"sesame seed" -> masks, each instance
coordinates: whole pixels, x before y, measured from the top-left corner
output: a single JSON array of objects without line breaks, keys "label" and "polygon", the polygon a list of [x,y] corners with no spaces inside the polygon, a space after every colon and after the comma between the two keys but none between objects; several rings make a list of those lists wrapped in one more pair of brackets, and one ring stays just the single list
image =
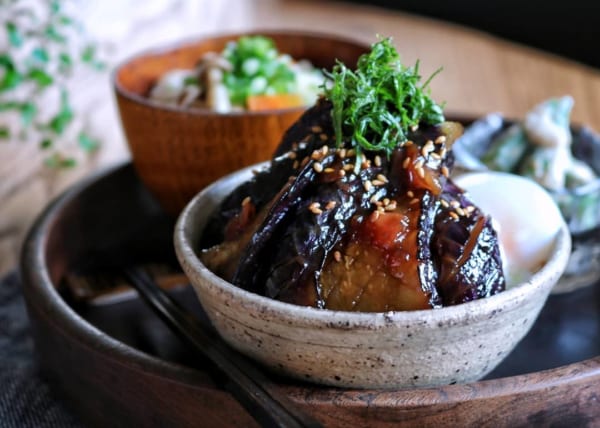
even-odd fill
[{"label": "sesame seed", "polygon": [[465,212],[461,207],[456,207],[455,210],[457,214],[461,216],[465,216],[466,213]]},{"label": "sesame seed", "polygon": [[322,212],[322,210],[320,208],[320,203],[316,202],[314,202],[310,204],[308,208],[313,214],[321,214]]},{"label": "sesame seed", "polygon": [[321,173],[323,171],[323,167],[321,163],[317,162],[315,162],[313,166],[313,168],[317,173]]},{"label": "sesame seed", "polygon": [[407,196],[411,198],[415,197],[414,196],[414,192],[410,190],[407,191]]},{"label": "sesame seed", "polygon": [[434,150],[434,145],[433,141],[429,140],[428,140],[423,147],[421,151],[422,155],[425,157],[432,151]]},{"label": "sesame seed", "polygon": [[466,212],[471,213],[475,210],[475,207],[471,205],[470,205],[465,208]]},{"label": "sesame seed", "polygon": [[325,207],[326,210],[330,210],[334,208],[337,204],[336,201],[335,201],[331,200],[333,201],[328,201],[328,202]]},{"label": "sesame seed", "polygon": [[347,269],[349,269],[352,264],[354,260],[352,257],[348,256],[344,256],[343,258],[344,260],[346,270]]},{"label": "sesame seed", "polygon": [[296,152],[292,151],[291,151],[287,153],[287,157],[290,159],[296,159],[297,155]]},{"label": "sesame seed", "polygon": [[341,168],[338,172],[338,173],[340,177],[344,177],[346,175],[346,171],[342,169]]},{"label": "sesame seed", "polygon": [[368,192],[369,191],[371,190],[372,186],[372,182],[370,180],[366,180],[363,184],[364,189]]},{"label": "sesame seed", "polygon": [[383,201],[382,200],[384,206],[386,206],[390,203],[390,199],[388,198],[384,198]]},{"label": "sesame seed", "polygon": [[456,200],[452,200],[451,202],[450,200],[450,206],[454,208],[460,207],[460,203]]},{"label": "sesame seed", "polygon": [[296,169],[299,167],[299,161],[297,160],[295,160],[293,164],[293,168]]},{"label": "sesame seed", "polygon": [[246,197],[245,197],[242,201],[241,205],[244,206],[250,203],[251,202],[251,198],[252,197],[248,196]]},{"label": "sesame seed", "polygon": [[322,146],[320,150],[323,155],[324,155],[328,154],[329,150],[329,147],[327,145],[323,145],[325,146]]},{"label": "sesame seed", "polygon": [[449,171],[447,167],[445,166],[444,165],[441,169],[442,174],[446,177],[450,176],[449,175]]},{"label": "sesame seed", "polygon": [[342,159],[344,159],[346,156],[346,149],[343,148],[338,151],[338,156]]},{"label": "sesame seed", "polygon": [[361,163],[361,168],[364,169],[370,168],[371,165],[371,161],[367,159],[364,159]]},{"label": "sesame seed", "polygon": [[370,199],[370,203],[372,204],[376,204],[380,202],[377,195],[373,195]]},{"label": "sesame seed", "polygon": [[385,207],[385,211],[391,211],[396,209],[397,205],[396,201],[392,201],[386,206]]},{"label": "sesame seed", "polygon": [[422,178],[426,177],[425,176],[425,170],[421,167],[419,168],[415,168],[416,171],[418,175]]},{"label": "sesame seed", "polygon": [[385,184],[385,183],[379,180],[375,179],[371,181],[374,186],[381,186]]},{"label": "sesame seed", "polygon": [[352,170],[354,169],[354,165],[350,164],[346,164],[345,166],[344,164],[343,170],[348,171]]},{"label": "sesame seed", "polygon": [[377,209],[378,212],[381,213],[385,212],[385,210],[383,206],[378,206]]},{"label": "sesame seed", "polygon": [[322,128],[320,126],[316,125],[311,127],[311,131],[316,134],[320,133],[322,132]]},{"label": "sesame seed", "polygon": [[377,177],[377,179],[385,183],[389,182],[388,181],[387,177],[386,176],[382,174],[378,174]]},{"label": "sesame seed", "polygon": [[454,220],[458,220],[459,218],[458,214],[455,213],[457,212],[451,211],[450,210],[449,214]]},{"label": "sesame seed", "polygon": [[449,204],[446,200],[442,199],[441,200],[441,205],[446,208],[449,208]]},{"label": "sesame seed", "polygon": [[326,141],[328,138],[328,136],[326,134],[322,133],[319,136],[320,140],[322,141]]},{"label": "sesame seed", "polygon": [[382,163],[381,161],[381,157],[378,155],[376,155],[374,159],[374,164],[378,167],[380,167]]},{"label": "sesame seed", "polygon": [[412,140],[408,140],[402,145],[406,146],[410,146],[414,144]]},{"label": "sesame seed", "polygon": [[347,151],[347,156],[350,157],[354,156],[356,153],[355,149],[350,149],[348,150]]},{"label": "sesame seed", "polygon": [[334,253],[334,258],[336,262],[341,262],[342,258],[341,252],[336,250]]},{"label": "sesame seed", "polygon": [[373,211],[370,216],[370,221],[373,222],[377,221],[378,220],[380,215],[380,211],[378,209],[374,211]]},{"label": "sesame seed", "polygon": [[442,144],[446,142],[446,137],[445,135],[441,135],[437,137],[435,141],[436,144]]},{"label": "sesame seed", "polygon": [[330,167],[328,167],[324,169],[324,172],[327,173],[331,173],[335,171],[335,169]]},{"label": "sesame seed", "polygon": [[402,167],[405,169],[407,169],[411,161],[411,159],[412,158],[408,157],[403,161]]},{"label": "sesame seed", "polygon": [[415,204],[419,202],[419,199],[418,198],[414,198],[408,203],[411,205]]},{"label": "sesame seed", "polygon": [[320,152],[316,150],[314,150],[311,155],[311,159],[316,160],[320,159],[322,157]]}]

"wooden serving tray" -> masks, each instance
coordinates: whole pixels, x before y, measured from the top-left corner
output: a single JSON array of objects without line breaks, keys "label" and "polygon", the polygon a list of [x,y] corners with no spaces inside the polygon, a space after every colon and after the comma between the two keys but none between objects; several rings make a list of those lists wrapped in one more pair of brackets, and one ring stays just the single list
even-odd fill
[{"label": "wooden serving tray", "polygon": [[[56,390],[89,426],[256,426],[256,422],[207,372],[203,361],[192,355],[137,298],[121,293],[110,293],[118,280],[110,273],[124,265],[141,264],[156,267],[171,284],[181,283],[172,248],[173,219],[166,216],[138,179],[130,164],[114,168],[73,187],[48,207],[32,229],[25,244],[21,264],[25,294],[40,362]],[[567,424],[577,427],[596,424],[600,416],[600,286],[596,284],[569,294],[552,296],[529,334],[499,367],[482,382],[433,388],[390,391],[337,389],[276,378],[281,388],[300,407],[327,426],[473,426],[484,427]],[[173,295],[202,319],[202,310],[189,287],[175,287]],[[98,292],[102,281],[110,287]]]}]

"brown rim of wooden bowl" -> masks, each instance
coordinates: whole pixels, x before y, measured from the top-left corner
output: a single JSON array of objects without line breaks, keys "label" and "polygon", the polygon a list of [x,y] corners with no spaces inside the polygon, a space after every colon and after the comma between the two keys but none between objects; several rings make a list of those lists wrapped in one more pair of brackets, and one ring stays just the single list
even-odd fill
[{"label": "brown rim of wooden bowl", "polygon": [[[263,35],[269,37],[295,37],[312,38],[315,42],[326,39],[348,46],[363,46],[366,52],[371,44],[362,40],[331,33],[296,30],[272,29],[265,30],[253,29],[245,32],[227,32],[210,34],[203,37],[190,38],[162,46],[144,50],[121,61],[112,71],[110,80],[118,95],[136,103],[162,110],[173,111],[200,116],[217,114],[208,109],[192,108],[186,108],[178,106],[171,106],[155,101],[124,88],[119,79],[119,72],[131,63],[146,57],[164,55],[170,52],[184,49],[210,39],[236,39],[242,36],[251,35]],[[306,106],[282,109],[255,111],[237,111],[218,114],[224,116],[234,116],[245,115],[258,116],[271,115],[276,111],[305,111]]]},{"label": "brown rim of wooden bowl", "polygon": [[[348,422],[368,421],[382,423],[411,422],[418,425],[454,421],[469,423],[485,421],[492,426],[490,419],[526,423],[531,422],[530,415],[536,415],[544,421],[565,417],[562,413],[554,414],[552,409],[565,408],[565,399],[581,413],[574,417],[589,418],[600,416],[600,410],[597,405],[597,396],[600,391],[600,356],[576,363],[544,371],[476,382],[431,388],[391,391],[339,389],[314,386],[281,386],[292,400],[329,426],[342,425]],[[130,371],[158,377],[192,388],[198,385],[202,373],[197,370],[163,360],[130,347],[104,333],[80,317],[59,295],[53,283],[46,263],[48,236],[60,215],[91,184],[98,182],[126,166],[122,165],[98,174],[73,186],[46,208],[28,234],[22,253],[21,270],[26,295],[36,296],[27,300],[37,313],[46,313],[44,321],[82,347],[116,363]],[[550,419],[543,419],[548,410]]]}]

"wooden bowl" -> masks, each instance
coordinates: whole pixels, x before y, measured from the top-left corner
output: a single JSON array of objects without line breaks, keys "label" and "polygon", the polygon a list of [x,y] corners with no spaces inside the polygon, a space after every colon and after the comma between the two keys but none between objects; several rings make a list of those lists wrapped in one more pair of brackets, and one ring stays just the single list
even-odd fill
[{"label": "wooden bowl", "polygon": [[[172,223],[138,179],[130,164],[101,173],[72,187],[45,210],[32,229],[25,244],[21,265],[23,284],[36,350],[44,374],[57,397],[89,427],[123,426],[166,427],[257,427],[252,417],[211,378],[203,362],[185,350],[149,309],[136,299],[114,304],[82,307],[67,299],[61,288],[64,279],[75,272],[172,258]],[[487,380],[461,385],[388,391],[326,388],[276,378],[280,388],[296,404],[328,427],[368,426],[373,427],[404,427],[475,426],[479,427],[560,426],[568,422],[574,426],[590,426],[600,419],[600,344],[598,327],[600,320],[600,285],[564,295],[551,297],[531,333]],[[188,293],[178,296],[183,303],[198,304],[190,289]]]},{"label": "wooden bowl", "polygon": [[190,199],[204,187],[227,173],[270,158],[285,131],[304,111],[305,107],[259,112],[243,112],[222,114],[200,109],[186,109],[161,105],[148,99],[146,95],[159,77],[168,71],[177,68],[193,68],[199,57],[209,51],[221,51],[227,42],[248,34],[261,34],[273,39],[280,52],[287,53],[296,59],[309,59],[315,67],[330,69],[337,59],[353,67],[361,54],[368,50],[369,46],[360,42],[325,34],[282,31],[262,31],[251,33],[220,35],[160,48],[137,55],[121,64],[113,74],[113,84],[123,127],[135,167],[143,181],[156,196],[164,208],[172,214],[177,214]]}]

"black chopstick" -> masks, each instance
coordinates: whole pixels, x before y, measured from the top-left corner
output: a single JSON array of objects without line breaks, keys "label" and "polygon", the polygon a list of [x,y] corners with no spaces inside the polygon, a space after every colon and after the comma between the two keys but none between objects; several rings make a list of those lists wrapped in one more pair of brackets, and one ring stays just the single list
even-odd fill
[{"label": "black chopstick", "polygon": [[216,367],[226,381],[224,386],[261,425],[267,427],[322,427],[320,423],[299,409],[284,395],[271,382],[260,370],[230,348],[218,336],[209,334],[193,316],[159,287],[146,271],[139,268],[127,268],[122,272],[125,277],[151,307],[180,339],[204,356]]}]

